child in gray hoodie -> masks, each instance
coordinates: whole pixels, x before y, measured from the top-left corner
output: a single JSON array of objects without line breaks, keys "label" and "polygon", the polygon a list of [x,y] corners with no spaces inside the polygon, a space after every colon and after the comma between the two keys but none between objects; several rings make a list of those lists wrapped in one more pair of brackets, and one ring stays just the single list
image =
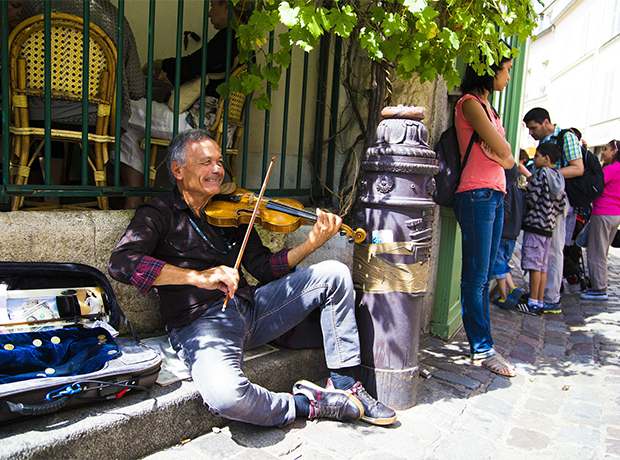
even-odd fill
[{"label": "child in gray hoodie", "polygon": [[562,152],[555,143],[547,142],[538,145],[534,159],[536,173],[529,179],[525,194],[525,208],[522,228],[524,232],[523,237],[521,266],[523,270],[529,271],[530,283],[530,292],[529,299],[520,301],[515,308],[523,312],[540,314],[544,313],[545,307],[543,300],[547,275],[548,260],[552,234],[555,228],[557,217],[564,211],[566,204],[565,184],[564,177],[552,166],[560,159]]}]

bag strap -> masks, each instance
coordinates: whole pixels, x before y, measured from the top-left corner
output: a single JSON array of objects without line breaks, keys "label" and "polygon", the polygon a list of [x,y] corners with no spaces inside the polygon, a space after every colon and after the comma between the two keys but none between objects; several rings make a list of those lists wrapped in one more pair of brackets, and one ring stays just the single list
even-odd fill
[{"label": "bag strap", "polygon": [[[565,159],[563,147],[564,147],[564,138],[567,132],[573,132],[569,129],[564,129],[559,132],[557,136],[555,136],[556,144],[560,147],[561,153],[561,167],[568,166]],[[584,170],[588,166],[587,149],[585,149],[580,145],[583,163],[584,165]]]},{"label": "bag strap", "polygon": [[466,151],[466,153],[462,162],[461,167],[463,170],[466,164],[472,148],[476,137],[477,137],[477,133],[475,131],[472,135]]},{"label": "bag strap", "polygon": [[[474,130],[470,140],[463,160],[461,166],[462,169],[464,169],[475,140],[478,138],[477,132]],[[482,106],[487,116],[492,123],[492,121],[486,106],[480,99],[478,96],[472,93],[467,93],[475,97]],[[494,108],[492,108],[495,115],[499,118],[497,113]]]}]

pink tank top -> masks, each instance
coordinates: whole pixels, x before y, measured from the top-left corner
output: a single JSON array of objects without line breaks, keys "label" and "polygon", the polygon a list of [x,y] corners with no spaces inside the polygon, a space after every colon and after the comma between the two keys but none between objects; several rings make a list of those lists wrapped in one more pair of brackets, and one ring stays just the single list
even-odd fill
[{"label": "pink tank top", "polygon": [[[506,192],[506,184],[504,168],[496,162],[488,158],[484,153],[478,142],[474,142],[464,169],[461,174],[461,178],[457,193],[478,189],[487,188],[498,190],[504,193]],[[478,104],[479,102],[476,96],[470,94],[466,94],[456,103],[455,123],[461,156],[461,160],[464,158],[467,148],[474,130],[470,123],[464,118],[462,107],[463,102],[468,99],[474,99]],[[491,121],[501,135],[505,137],[505,130],[502,125],[500,120],[492,110],[489,114],[491,117]]]}]

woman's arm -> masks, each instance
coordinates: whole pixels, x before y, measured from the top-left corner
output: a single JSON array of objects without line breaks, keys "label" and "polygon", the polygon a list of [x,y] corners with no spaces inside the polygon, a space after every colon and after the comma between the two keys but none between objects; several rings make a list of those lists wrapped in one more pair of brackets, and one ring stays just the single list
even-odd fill
[{"label": "woman's arm", "polygon": [[483,150],[490,159],[497,162],[506,169],[510,169],[514,164],[511,146],[490,121],[481,104],[477,100],[471,99],[466,99],[462,105],[463,114],[465,118],[479,135],[482,145],[486,144],[487,148],[483,146]]}]

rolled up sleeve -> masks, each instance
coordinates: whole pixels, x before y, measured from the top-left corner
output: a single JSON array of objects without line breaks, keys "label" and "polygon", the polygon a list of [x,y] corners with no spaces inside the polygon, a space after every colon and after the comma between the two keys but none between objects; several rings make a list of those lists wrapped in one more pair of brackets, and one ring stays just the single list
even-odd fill
[{"label": "rolled up sleeve", "polygon": [[154,282],[164,266],[165,262],[159,260],[149,256],[144,256],[140,261],[134,271],[130,279],[131,284],[138,289],[142,295],[146,295],[153,285]]}]

